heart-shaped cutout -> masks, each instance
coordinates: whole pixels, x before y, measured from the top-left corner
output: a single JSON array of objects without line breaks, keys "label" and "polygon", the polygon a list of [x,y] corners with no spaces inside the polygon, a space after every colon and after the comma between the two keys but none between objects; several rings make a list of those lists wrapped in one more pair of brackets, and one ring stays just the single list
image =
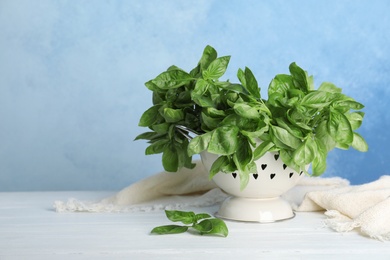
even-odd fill
[{"label": "heart-shaped cutout", "polygon": [[258,178],[258,174],[253,174],[253,176],[256,180]]},{"label": "heart-shaped cutout", "polygon": [[292,177],[294,173],[292,171],[289,175],[289,179],[290,178]]},{"label": "heart-shaped cutout", "polygon": [[271,173],[273,174],[270,174],[270,178],[273,179],[274,178],[276,174],[275,173]]},{"label": "heart-shaped cutout", "polygon": [[286,164],[283,164],[283,168],[284,170],[288,167],[287,166]]},{"label": "heart-shaped cutout", "polygon": [[232,173],[233,178],[235,179],[237,177],[237,173]]},{"label": "heart-shaped cutout", "polygon": [[279,154],[275,154],[274,156],[275,160],[278,160],[279,156]]},{"label": "heart-shaped cutout", "polygon": [[267,166],[267,164],[262,164],[261,167],[263,171]]}]

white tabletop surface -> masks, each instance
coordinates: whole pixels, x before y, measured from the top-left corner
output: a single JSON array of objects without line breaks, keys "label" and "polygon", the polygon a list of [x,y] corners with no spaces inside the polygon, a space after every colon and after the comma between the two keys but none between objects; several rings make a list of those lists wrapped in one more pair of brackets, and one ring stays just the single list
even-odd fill
[{"label": "white tabletop surface", "polygon": [[[390,242],[382,242],[364,237],[355,231],[341,234],[333,231],[323,225],[324,214],[320,213],[297,213],[295,219],[267,224],[233,222],[227,221],[229,234],[227,238],[201,236],[188,233],[175,235],[150,235],[150,230],[156,226],[170,224],[163,211],[128,213],[56,213],[52,207],[54,200],[66,200],[71,197],[88,200],[106,197],[111,192],[7,192],[0,194],[0,260],[19,259],[159,259],[296,259],[390,259]],[[218,207],[192,208],[196,213],[214,213]]]}]

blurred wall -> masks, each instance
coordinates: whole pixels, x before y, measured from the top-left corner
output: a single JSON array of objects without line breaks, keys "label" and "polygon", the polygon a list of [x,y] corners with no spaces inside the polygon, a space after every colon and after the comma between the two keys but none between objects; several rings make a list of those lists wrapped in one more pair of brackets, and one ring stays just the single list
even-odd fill
[{"label": "blurred wall", "polygon": [[390,97],[390,2],[385,0],[355,1],[311,1],[307,0],[283,1],[217,1],[194,1],[152,0],[112,1],[0,0],[0,191],[61,190],[116,190],[162,170],[161,156],[144,156],[145,141],[133,141],[135,136],[146,130],[137,126],[139,117],[151,104],[151,93],[142,85],[174,63],[187,71],[195,66],[205,46],[209,44],[216,48],[220,55],[233,55],[225,78],[234,80],[237,69],[247,66],[251,68],[264,91],[275,74],[288,72],[288,65],[294,61],[314,76],[317,88],[322,81],[331,81],[365,105],[366,119],[360,131],[370,145],[370,152],[335,151],[329,156],[326,176],[341,176],[356,184],[371,181],[389,172],[387,168],[390,141],[388,131],[390,124],[388,101]]}]

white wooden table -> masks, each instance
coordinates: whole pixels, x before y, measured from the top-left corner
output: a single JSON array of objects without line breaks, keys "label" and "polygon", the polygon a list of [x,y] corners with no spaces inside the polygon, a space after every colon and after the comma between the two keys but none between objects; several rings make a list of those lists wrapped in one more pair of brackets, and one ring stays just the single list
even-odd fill
[{"label": "white wooden table", "polygon": [[[55,200],[66,200],[70,197],[89,200],[103,198],[112,193],[106,192],[29,192],[25,193],[0,193],[0,260],[17,259],[139,259],[304,259],[390,259],[390,242],[382,242],[364,237],[355,232],[340,234],[329,229],[323,225],[323,213],[299,213],[291,220],[268,224],[226,222],[230,231],[228,238],[200,236],[188,233],[183,234],[158,236],[148,234],[153,227],[170,223],[166,218],[164,212],[112,213],[56,213],[51,206]],[[205,212],[214,213],[217,207],[191,208],[197,213]]]}]

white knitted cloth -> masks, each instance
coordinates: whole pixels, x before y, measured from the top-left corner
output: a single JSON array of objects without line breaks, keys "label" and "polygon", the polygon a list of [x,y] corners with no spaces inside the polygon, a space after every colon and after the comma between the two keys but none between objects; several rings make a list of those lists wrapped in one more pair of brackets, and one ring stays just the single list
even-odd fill
[{"label": "white knitted cloth", "polygon": [[325,215],[329,217],[325,222],[331,228],[339,232],[345,232],[360,227],[360,231],[367,236],[381,240],[390,240],[390,176],[383,176],[378,180],[370,183],[354,186],[349,186],[320,191],[314,191],[308,192],[300,205],[297,209],[299,211],[312,211],[326,209]]},{"label": "white knitted cloth", "polygon": [[[347,180],[339,178],[313,178],[305,177],[293,188],[283,195],[284,199],[290,202],[296,211],[324,211],[328,219],[324,221],[329,227],[339,232],[345,232],[356,228],[364,235],[380,240],[390,240],[390,176],[383,176],[377,181],[363,185],[351,186]],[[198,162],[194,170],[184,169],[177,173],[162,172],[133,184],[120,191],[113,196],[99,201],[82,201],[72,198],[67,201],[54,201],[54,207],[57,212],[123,212],[148,211],[170,209],[181,209],[191,207],[202,207],[215,205],[223,201],[228,195],[216,187],[214,183],[210,181],[202,164]]]}]

